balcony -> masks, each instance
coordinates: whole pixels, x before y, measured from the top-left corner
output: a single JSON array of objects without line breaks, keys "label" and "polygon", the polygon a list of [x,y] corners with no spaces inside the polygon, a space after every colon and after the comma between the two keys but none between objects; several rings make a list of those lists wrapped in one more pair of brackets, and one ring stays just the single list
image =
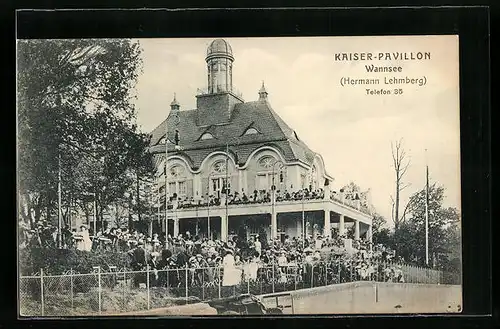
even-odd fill
[{"label": "balcony", "polygon": [[[326,199],[322,189],[315,192],[310,192],[302,197],[301,191],[286,194],[282,193],[277,193],[275,206],[310,204],[316,204],[324,202],[331,202],[361,213],[365,215],[371,215],[370,209],[361,205],[359,201],[338,198],[332,194],[331,199]],[[223,197],[221,198],[211,195],[208,201],[206,197],[200,201],[193,198],[186,198],[178,200],[175,208],[169,205],[169,209],[188,210],[192,210],[204,208],[225,209],[225,202]],[[229,208],[246,206],[255,207],[270,207],[272,203],[270,192],[264,191],[259,192],[261,193],[253,194],[249,197],[232,197],[228,204]],[[160,196],[163,207],[164,205],[165,196]]]}]

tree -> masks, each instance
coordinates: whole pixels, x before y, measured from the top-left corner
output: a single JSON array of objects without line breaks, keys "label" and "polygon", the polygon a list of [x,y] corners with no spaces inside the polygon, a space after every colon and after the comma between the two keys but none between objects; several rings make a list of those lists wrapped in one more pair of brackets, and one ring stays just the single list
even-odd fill
[{"label": "tree", "polygon": [[[447,260],[459,257],[460,253],[460,217],[457,209],[452,207],[447,208],[443,207],[444,192],[444,187],[434,184],[429,187],[429,254],[431,259],[431,263],[441,268]],[[425,264],[425,189],[414,194],[410,197],[408,214],[409,218],[400,228],[395,234],[395,239],[400,248],[399,252],[401,256],[408,260],[416,261],[421,264]]]},{"label": "tree", "polygon": [[142,143],[144,136],[138,133],[131,93],[135,84],[141,64],[139,43],[128,40],[102,40],[81,39],[77,40],[22,40],[18,42],[18,161],[20,208],[20,215],[31,223],[44,218],[49,220],[57,203],[57,192],[58,172],[62,170],[63,195],[66,208],[75,203],[81,206],[89,201],[89,192],[96,192],[100,210],[120,196],[130,183],[124,174],[141,154],[137,150],[137,145]]},{"label": "tree", "polygon": [[402,139],[394,143],[391,142],[391,148],[393,161],[393,165],[396,177],[395,182],[395,200],[391,196],[393,209],[392,214],[392,218],[394,225],[394,229],[396,232],[399,228],[402,221],[404,221],[406,209],[400,217],[400,195],[401,191],[409,185],[404,183],[403,180],[404,175],[405,175],[410,164],[410,160],[406,158],[407,156],[406,152],[403,147],[403,143]]},{"label": "tree", "polygon": [[372,220],[372,239],[374,244],[382,244],[389,247],[393,248],[392,241],[392,233],[390,229],[384,226],[388,223],[382,215],[375,213]]}]

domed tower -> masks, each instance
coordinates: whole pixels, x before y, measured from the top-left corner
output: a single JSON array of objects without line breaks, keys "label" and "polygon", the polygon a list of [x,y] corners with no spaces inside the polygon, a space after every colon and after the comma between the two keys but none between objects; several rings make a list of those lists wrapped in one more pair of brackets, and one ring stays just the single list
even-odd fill
[{"label": "domed tower", "polygon": [[223,39],[216,39],[211,43],[207,49],[206,61],[208,69],[208,93],[233,92],[232,81],[232,66],[234,59],[231,46]]},{"label": "domed tower", "polygon": [[197,96],[197,126],[206,126],[229,123],[235,104],[245,103],[240,94],[236,93],[233,87],[232,73],[234,58],[232,49],[228,42],[222,39],[216,39],[210,43],[207,49],[205,60],[207,64],[207,72],[208,84],[206,90],[199,90]]}]

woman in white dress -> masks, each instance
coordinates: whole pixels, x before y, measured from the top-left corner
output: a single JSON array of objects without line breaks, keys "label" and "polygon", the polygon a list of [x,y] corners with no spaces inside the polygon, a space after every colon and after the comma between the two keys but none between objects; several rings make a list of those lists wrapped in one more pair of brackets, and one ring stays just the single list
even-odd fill
[{"label": "woman in white dress", "polygon": [[253,281],[257,280],[258,268],[259,270],[260,264],[260,254],[256,252],[253,256],[252,259],[249,264],[249,273],[248,278]]},{"label": "woman in white dress", "polygon": [[80,232],[78,232],[77,247],[78,250],[87,251],[91,251],[92,246],[92,242],[90,239],[88,231],[86,226],[82,225],[80,228]]},{"label": "woman in white dress", "polygon": [[235,267],[235,260],[233,255],[233,251],[227,248],[225,257],[223,259],[223,279],[222,286],[233,286],[239,284],[241,280],[241,271]]}]

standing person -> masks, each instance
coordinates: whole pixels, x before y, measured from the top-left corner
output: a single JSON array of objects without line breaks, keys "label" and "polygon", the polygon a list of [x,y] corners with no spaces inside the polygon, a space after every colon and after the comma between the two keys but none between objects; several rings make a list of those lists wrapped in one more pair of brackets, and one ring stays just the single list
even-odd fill
[{"label": "standing person", "polygon": [[315,249],[317,250],[321,249],[323,245],[323,241],[322,236],[318,235],[315,241]]},{"label": "standing person", "polygon": [[92,242],[90,239],[89,233],[87,229],[86,225],[80,225],[80,230],[77,235],[77,249],[83,251],[91,251],[92,247]]},{"label": "standing person", "polygon": [[257,235],[256,234],[255,239],[254,245],[255,251],[259,253],[259,257],[262,253],[262,245],[259,239],[259,235]]},{"label": "standing person", "polygon": [[63,248],[67,249],[71,249],[73,244],[73,238],[70,227],[66,224],[62,230],[62,236],[63,244]]},{"label": "standing person", "polygon": [[314,262],[313,252],[312,248],[308,247],[304,249],[304,256],[305,254],[304,261],[304,279],[306,283],[311,283],[312,281],[313,270]]},{"label": "standing person", "polygon": [[[144,248],[144,242],[140,239],[136,248],[131,251],[132,260],[131,264],[133,271],[143,271],[148,263],[150,263],[149,259],[147,252]],[[145,275],[142,273],[136,273],[134,280],[134,286],[138,288],[140,283],[144,283],[145,279]]]},{"label": "standing person", "polygon": [[252,281],[253,281],[257,280],[257,276],[258,270],[260,266],[260,255],[256,252],[252,255],[252,259],[250,261],[248,268],[248,279]]},{"label": "standing person", "polygon": [[223,279],[222,286],[232,286],[236,285],[240,283],[241,274],[239,270],[235,266],[235,261],[232,249],[225,249],[226,254],[223,259]]}]

